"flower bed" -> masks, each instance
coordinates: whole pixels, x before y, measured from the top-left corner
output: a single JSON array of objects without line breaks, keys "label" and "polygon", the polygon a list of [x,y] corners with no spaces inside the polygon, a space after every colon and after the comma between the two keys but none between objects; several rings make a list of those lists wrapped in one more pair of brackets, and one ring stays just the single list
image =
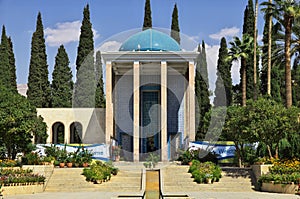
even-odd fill
[{"label": "flower bed", "polygon": [[197,160],[193,160],[192,163],[192,164],[189,169],[189,173],[191,173],[193,178],[194,178],[194,181],[198,183],[209,183],[218,182],[221,177],[221,168],[212,162],[207,162],[201,163],[201,162]]},{"label": "flower bed", "polygon": [[1,169],[0,172],[0,184],[6,186],[20,186],[38,184],[43,184],[45,181],[45,177],[41,175],[35,174],[32,173],[32,170],[28,169],[25,170],[21,169]]},{"label": "flower bed", "polygon": [[92,182],[97,183],[101,183],[107,181],[109,181],[111,177],[111,175],[117,175],[118,171],[118,169],[107,163],[104,163],[100,161],[97,161],[91,165],[90,168],[86,168],[83,170],[83,174],[86,178],[86,180]]},{"label": "flower bed", "polygon": [[18,166],[18,163],[14,160],[10,160],[6,159],[4,160],[0,159],[0,166],[3,167],[14,167]]},{"label": "flower bed", "polygon": [[270,168],[270,173],[262,175],[259,179],[258,181],[262,191],[265,191],[281,193],[295,193],[296,189],[296,188],[300,182],[300,163],[298,160],[294,159],[295,160],[288,160],[280,162],[275,162],[273,167]]}]

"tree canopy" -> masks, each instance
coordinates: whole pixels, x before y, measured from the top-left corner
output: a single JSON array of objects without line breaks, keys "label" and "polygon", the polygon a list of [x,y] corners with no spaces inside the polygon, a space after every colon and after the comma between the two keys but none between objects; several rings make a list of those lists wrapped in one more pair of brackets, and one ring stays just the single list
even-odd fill
[{"label": "tree canopy", "polygon": [[48,70],[46,50],[43,28],[41,13],[39,12],[37,17],[36,30],[33,34],[32,38],[31,47],[31,53],[29,70],[27,95],[29,102],[39,108],[45,108],[50,107],[51,95],[50,84],[48,80]]},{"label": "tree canopy", "polygon": [[57,54],[55,58],[55,64],[54,69],[52,74],[52,78],[53,78],[51,87],[52,93],[52,107],[58,108],[61,107],[66,107],[64,108],[72,107],[72,100],[73,88],[72,73],[71,69],[69,66],[70,61],[63,45],[61,45],[58,50]]},{"label": "tree canopy", "polygon": [[42,118],[37,116],[36,107],[31,105],[27,99],[19,94],[11,91],[4,87],[0,87],[0,142],[2,146],[6,148],[7,154],[9,158],[15,159],[17,153],[30,151],[31,149],[32,139],[36,143],[45,143],[47,137],[46,128],[46,124],[44,123]]}]

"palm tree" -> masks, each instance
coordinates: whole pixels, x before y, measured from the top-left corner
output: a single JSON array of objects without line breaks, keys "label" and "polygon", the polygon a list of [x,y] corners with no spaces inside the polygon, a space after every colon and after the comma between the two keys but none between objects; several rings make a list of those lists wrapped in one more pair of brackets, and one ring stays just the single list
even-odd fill
[{"label": "palm tree", "polygon": [[292,103],[292,91],[291,70],[291,44],[292,32],[293,24],[294,20],[300,17],[300,6],[298,2],[294,0],[284,0],[286,1],[278,0],[274,0],[274,3],[266,2],[262,3],[262,5],[268,6],[271,10],[272,16],[283,26],[285,30],[284,38],[284,42],[285,64],[285,77],[286,99],[286,106],[287,108],[291,107]]},{"label": "palm tree", "polygon": [[264,12],[265,12],[265,20],[268,21],[268,42],[267,67],[267,93],[270,97],[271,95],[271,77],[272,55],[271,56],[272,50],[272,13],[272,0],[268,0],[268,2],[264,2],[260,5],[267,6],[261,10]]},{"label": "palm tree", "polygon": [[255,10],[254,27],[254,53],[253,51],[254,59],[254,66],[253,64],[254,70],[253,68],[254,76],[254,100],[258,99],[257,98],[257,66],[256,68],[257,60],[257,23],[258,7],[258,0],[256,0],[255,3]]},{"label": "palm tree", "polygon": [[242,83],[242,106],[246,106],[246,60],[253,49],[253,38],[246,34],[244,34],[242,40],[241,40],[237,37],[233,37],[234,41],[233,41],[229,43],[231,46],[229,50],[229,55],[227,59],[231,61],[237,61],[241,59],[241,63]]}]

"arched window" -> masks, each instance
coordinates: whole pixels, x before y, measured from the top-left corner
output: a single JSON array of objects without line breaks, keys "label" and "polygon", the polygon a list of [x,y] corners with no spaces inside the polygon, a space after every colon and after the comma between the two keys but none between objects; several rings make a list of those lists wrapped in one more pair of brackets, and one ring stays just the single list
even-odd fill
[{"label": "arched window", "polygon": [[57,122],[52,125],[52,143],[55,144],[63,144],[65,141],[65,129],[64,124],[60,122]]},{"label": "arched window", "polygon": [[70,126],[70,143],[82,143],[82,124],[78,122],[73,122]]}]

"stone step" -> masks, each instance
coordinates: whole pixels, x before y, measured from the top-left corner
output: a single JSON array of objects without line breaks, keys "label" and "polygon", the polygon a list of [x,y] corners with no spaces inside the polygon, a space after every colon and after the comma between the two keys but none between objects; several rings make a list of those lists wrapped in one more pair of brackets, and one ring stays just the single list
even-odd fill
[{"label": "stone step", "polygon": [[52,176],[49,180],[46,190],[48,192],[62,192],[69,191],[67,192],[88,191],[93,191],[116,192],[126,192],[130,191],[133,192],[137,192],[140,190],[141,174],[141,169],[137,169],[132,166],[120,166],[126,169],[126,170],[119,169],[118,175],[112,176],[110,181],[99,184],[95,184],[91,182],[87,182],[82,174],[83,172],[83,168],[55,168]]}]

